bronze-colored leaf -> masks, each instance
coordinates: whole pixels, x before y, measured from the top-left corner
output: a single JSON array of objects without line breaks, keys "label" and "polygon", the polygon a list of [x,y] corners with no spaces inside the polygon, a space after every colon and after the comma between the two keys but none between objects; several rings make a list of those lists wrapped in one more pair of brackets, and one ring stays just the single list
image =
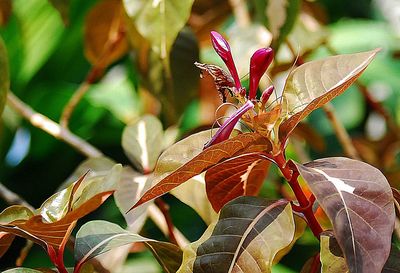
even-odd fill
[{"label": "bronze-colored leaf", "polygon": [[[0,231],[7,232],[29,239],[45,248],[48,251],[56,251],[61,250],[61,254],[65,244],[75,225],[77,220],[85,216],[99,207],[108,197],[112,195],[113,191],[106,186],[100,187],[93,180],[88,183],[82,183],[83,177],[72,185],[72,189],[67,195],[56,193],[55,196],[66,198],[67,202],[61,201],[62,208],[67,207],[66,211],[57,209],[55,213],[46,214],[46,216],[51,215],[55,217],[44,217],[40,214],[29,217],[20,218],[7,223],[2,222],[0,225]],[[106,185],[113,181],[120,172],[122,167],[120,165],[116,165],[108,176],[102,182]],[[42,206],[42,213],[44,208],[50,209],[54,207],[54,202],[56,202],[56,198],[49,198],[46,206]],[[57,220],[53,222],[46,222],[46,220]],[[76,195],[80,195],[78,199]],[[84,189],[80,190],[81,186]]]},{"label": "bronze-colored leaf", "polygon": [[[165,163],[167,166],[162,167],[158,166],[155,171],[162,179],[143,195],[133,208],[164,194],[183,183],[194,176],[199,174],[225,159],[245,153],[258,152],[268,149],[270,145],[269,141],[257,133],[246,133],[211,146],[203,151],[188,162],[171,173],[165,176],[163,172],[160,173],[160,169],[168,169],[168,164],[174,163],[167,159],[169,151],[164,152],[165,157],[161,156],[159,160],[163,166]],[[174,149],[175,145],[170,148]],[[157,176],[154,180],[157,181]],[[187,151],[181,151],[185,153]]]},{"label": "bronze-colored leaf", "polygon": [[85,46],[85,55],[90,62],[97,67],[104,68],[117,60],[127,53],[128,45],[125,35],[124,16],[124,12],[122,4],[120,0],[102,0],[93,7],[88,14],[85,20],[85,28],[84,32]]},{"label": "bronze-colored leaf", "polygon": [[4,26],[7,24],[8,20],[12,13],[12,4],[11,0],[3,0],[1,1],[0,2],[0,26]]},{"label": "bronze-colored leaf", "polygon": [[367,67],[380,49],[376,49],[371,51],[353,54],[340,55],[306,63],[293,70],[287,78],[283,93],[282,112],[283,118],[287,119],[280,125],[279,132],[279,139],[283,144],[289,135],[299,122],[307,116],[314,110],[320,107],[345,91],[361,74]]},{"label": "bronze-colored leaf", "polygon": [[271,272],[271,267],[276,261],[275,259],[278,252],[291,244],[293,238],[295,233],[295,225],[293,220],[293,216],[290,204],[286,200],[282,200],[274,202],[267,201],[261,198],[246,196],[248,197],[240,197],[230,202],[224,206],[221,211],[219,220],[214,229],[210,238],[203,243],[198,247],[196,252],[197,256],[193,266],[193,273],[208,272],[206,273],[221,272],[227,273],[236,272]]},{"label": "bronze-colored leaf", "polygon": [[303,165],[296,163],[297,169],[308,184],[319,204],[327,214],[332,223],[335,237],[344,253],[350,272],[361,272],[380,273],[390,253],[391,241],[395,217],[392,191],[384,175],[377,169],[365,163],[351,159],[338,157],[321,159]]},{"label": "bronze-colored leaf", "polygon": [[255,196],[257,195],[267,174],[270,163],[269,161],[253,154],[249,155],[245,154],[237,157],[231,158],[216,165],[207,170],[205,178],[206,184],[207,196],[215,211],[219,211],[226,203],[242,195]]}]

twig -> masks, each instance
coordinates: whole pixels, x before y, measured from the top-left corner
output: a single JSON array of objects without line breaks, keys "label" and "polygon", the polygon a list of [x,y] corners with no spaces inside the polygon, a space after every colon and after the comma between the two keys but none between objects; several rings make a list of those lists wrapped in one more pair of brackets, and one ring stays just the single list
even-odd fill
[{"label": "twig", "polygon": [[60,120],[60,125],[64,128],[68,128],[68,124],[71,116],[74,110],[79,103],[83,97],[87,92],[92,84],[94,83],[103,75],[104,71],[108,65],[106,62],[107,58],[112,54],[118,44],[124,39],[125,35],[125,30],[121,24],[121,19],[119,15],[113,19],[108,35],[108,38],[100,55],[96,62],[92,67],[83,83],[80,85],[64,108]]},{"label": "twig", "polygon": [[99,150],[71,132],[67,129],[62,127],[58,124],[47,117],[41,114],[36,112],[28,105],[23,102],[10,91],[7,96],[7,102],[9,106],[26,119],[34,126],[42,130],[56,138],[61,140],[65,142],[82,154],[87,157],[99,157],[104,154]]},{"label": "twig", "polygon": [[0,198],[1,198],[7,203],[10,205],[22,205],[28,208],[32,211],[36,210],[27,202],[21,197],[17,194],[10,190],[0,182]]},{"label": "twig", "polygon": [[155,199],[155,203],[162,213],[164,217],[165,221],[167,225],[168,231],[168,236],[171,242],[174,244],[178,245],[177,240],[175,234],[174,225],[171,216],[169,212],[169,206],[164,201],[161,197]]},{"label": "twig", "polygon": [[[169,234],[168,229],[168,227],[163,214],[160,210],[156,205],[153,204],[149,206],[148,211],[149,216],[152,220],[160,229],[163,233],[163,234],[167,235]],[[175,227],[173,232],[175,236],[178,246],[182,248],[188,244],[189,242],[181,232]]]},{"label": "twig", "polygon": [[335,110],[331,103],[328,103],[323,106],[323,110],[325,111],[326,115],[332,126],[339,141],[341,145],[344,150],[345,154],[351,158],[359,160],[361,158],[360,157],[352,142],[351,138],[341,122],[338,118],[336,114]]}]

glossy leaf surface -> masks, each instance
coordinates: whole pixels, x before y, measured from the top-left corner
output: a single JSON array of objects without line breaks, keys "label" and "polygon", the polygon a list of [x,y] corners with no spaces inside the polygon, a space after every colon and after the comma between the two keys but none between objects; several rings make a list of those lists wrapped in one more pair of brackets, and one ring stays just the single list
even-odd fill
[{"label": "glossy leaf surface", "polygon": [[207,225],[208,225],[217,220],[218,216],[212,207],[207,197],[206,190],[206,184],[204,178],[204,174],[201,174],[190,179],[186,182],[175,188],[169,192],[181,201],[195,210]]},{"label": "glossy leaf surface", "polygon": [[[181,255],[182,255],[180,249],[176,246],[169,243],[152,240],[130,232],[123,229],[117,225],[106,221],[96,220],[87,223],[81,227],[77,234],[75,244],[75,260],[79,268],[85,262],[90,259],[117,247],[138,242],[144,242],[153,251],[162,262],[170,264],[175,261],[173,268],[166,267],[166,272],[175,272],[177,268],[176,264],[180,265]],[[171,258],[171,261],[163,261],[166,257]],[[175,259],[179,259],[176,262]]]},{"label": "glossy leaf surface", "polygon": [[134,164],[145,173],[151,172],[154,168],[157,160],[162,150],[163,134],[163,130],[161,122],[155,117],[150,115],[146,115],[124,129],[122,137],[122,146],[125,153]]},{"label": "glossy leaf surface", "polygon": [[218,164],[208,170],[207,170],[205,178],[206,182],[207,195],[215,211],[219,211],[226,203],[242,195],[256,196],[258,194],[269,168],[270,162],[253,154],[235,157]]},{"label": "glossy leaf surface", "polygon": [[184,26],[189,17],[191,8],[194,0],[162,0],[158,1],[136,0],[125,0],[123,1],[127,14],[134,23],[139,33],[149,41],[153,49],[163,59],[168,58],[172,45],[176,38],[179,32]]},{"label": "glossy leaf surface", "polygon": [[390,251],[391,241],[395,216],[392,192],[387,180],[379,170],[365,163],[351,159],[338,157],[321,159],[303,165],[296,164],[301,176],[304,178],[320,205],[324,210],[333,224],[334,233],[339,244],[345,255],[350,272],[381,272]]},{"label": "glossy leaf surface", "polygon": [[[321,252],[320,256],[322,267],[321,273],[332,273],[341,272],[345,273],[350,272],[346,264],[346,262],[342,252],[332,232],[328,231],[323,233],[321,237]],[[396,273],[400,272],[400,251],[396,245],[392,244],[390,253],[388,258],[383,268],[382,273]]]},{"label": "glossy leaf surface", "polygon": [[359,53],[334,56],[319,60],[309,62],[302,65],[292,71],[287,78],[283,93],[282,112],[283,117],[288,119],[281,124],[279,135],[281,142],[285,142],[286,139],[299,122],[316,109],[320,107],[345,91],[361,74],[367,67],[380,49]]},{"label": "glossy leaf surface", "polygon": [[0,117],[2,113],[6,102],[7,95],[10,85],[9,73],[8,60],[6,48],[3,41],[1,37],[0,38]]},{"label": "glossy leaf surface", "polygon": [[290,245],[294,236],[295,228],[291,207],[289,203],[283,200],[274,202],[270,202],[260,198],[254,197],[240,197],[226,204],[221,211],[219,219],[214,229],[210,238],[200,245],[197,249],[197,255],[192,271],[196,273],[203,272],[211,273],[216,272],[270,272],[276,256],[279,251]]},{"label": "glossy leaf surface", "polygon": [[[160,158],[155,170],[155,181],[159,180],[159,182],[143,195],[135,207],[164,194],[183,183],[194,176],[199,174],[221,161],[236,155],[252,152],[265,150],[268,146],[269,142],[260,135],[256,133],[246,133],[214,145],[210,147],[199,153],[200,147],[193,146],[197,148],[190,147],[191,143],[188,139],[182,140],[185,142],[179,142],[163,153]],[[169,169],[176,164],[176,159],[183,156],[184,159],[187,159],[188,152],[191,156],[197,153],[199,154],[182,166],[178,168],[173,172],[169,174],[163,171]],[[191,136],[196,142],[200,139]],[[181,154],[177,154],[180,150]],[[156,176],[162,174],[158,177]]]}]

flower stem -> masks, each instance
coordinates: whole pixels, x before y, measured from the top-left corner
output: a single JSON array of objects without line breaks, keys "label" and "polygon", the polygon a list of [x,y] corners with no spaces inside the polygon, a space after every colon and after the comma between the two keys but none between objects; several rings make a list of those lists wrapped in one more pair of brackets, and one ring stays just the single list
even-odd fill
[{"label": "flower stem", "polygon": [[284,177],[288,182],[292,189],[295,195],[301,209],[301,213],[303,214],[306,219],[311,230],[316,238],[319,239],[320,234],[323,230],[321,226],[315,217],[312,208],[311,202],[305,195],[301,187],[298,182],[299,172],[290,164],[286,164],[288,163],[284,157],[283,153],[278,153],[274,158],[277,165],[281,171]]}]

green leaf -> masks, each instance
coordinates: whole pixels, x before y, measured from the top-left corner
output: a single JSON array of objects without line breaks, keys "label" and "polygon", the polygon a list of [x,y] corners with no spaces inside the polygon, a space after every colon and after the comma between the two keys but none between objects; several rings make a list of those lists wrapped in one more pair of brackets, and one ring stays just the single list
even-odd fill
[{"label": "green leaf", "polygon": [[187,182],[172,190],[170,193],[176,197],[182,202],[194,209],[199,215],[207,225],[208,225],[217,220],[218,214],[215,212],[207,198],[205,186],[204,175],[198,175],[188,180]]},{"label": "green leaf", "polygon": [[161,122],[156,117],[149,115],[145,115],[134,123],[125,127],[122,136],[122,146],[125,153],[134,165],[145,173],[149,173],[154,169],[157,160],[163,148],[163,130]]},{"label": "green leaf", "polygon": [[272,33],[273,39],[272,46],[276,52],[278,50],[280,45],[285,39],[292,29],[293,27],[300,9],[300,0],[253,0],[254,4],[256,8],[256,14],[258,21],[262,22],[268,29]]},{"label": "green leaf", "polygon": [[321,234],[320,241],[321,248],[320,255],[321,264],[322,268],[321,269],[321,273],[333,273],[338,272],[347,273],[349,272],[344,258],[341,250],[333,234],[327,233]]},{"label": "green leaf", "polygon": [[314,110],[320,107],[345,91],[361,74],[367,67],[380,49],[359,53],[334,56],[319,60],[306,63],[293,70],[289,75],[286,81],[283,93],[282,110],[282,115],[286,120],[280,125],[279,132],[279,138],[284,144],[288,136],[300,121],[310,114]]},{"label": "green leaf", "polygon": [[[325,231],[321,236],[321,248],[320,257],[322,268],[320,273],[335,273],[339,272],[348,273],[349,270],[346,264],[346,261],[336,239],[331,231]],[[382,270],[382,273],[396,273],[400,272],[400,252],[398,248],[392,243],[389,256]]]},{"label": "green leaf", "polygon": [[3,40],[0,36],[0,117],[1,117],[6,101],[7,97],[7,93],[9,89],[10,86],[9,71],[7,53],[5,45]]},{"label": "green leaf", "polygon": [[13,205],[3,210],[0,214],[0,223],[3,224],[7,224],[13,222],[11,221],[20,220],[27,220],[33,216],[34,216],[34,213],[28,208],[24,206],[18,205]]},{"label": "green leaf", "polygon": [[70,0],[50,0],[50,3],[57,9],[60,14],[62,19],[63,19],[64,25],[68,25],[69,23],[69,10]]},{"label": "green leaf", "polygon": [[139,232],[143,225],[147,217],[147,209],[151,202],[136,209],[131,211],[127,212],[139,199],[142,194],[151,187],[151,183],[148,179],[148,175],[143,175],[134,171],[129,167],[124,167],[120,180],[117,185],[116,191],[114,193],[114,197],[116,204],[124,218],[128,226],[128,229],[132,232]]},{"label": "green leaf", "polygon": [[32,269],[28,268],[18,267],[20,268],[15,268],[3,271],[3,273],[42,273],[42,271]]},{"label": "green leaf", "polygon": [[193,266],[193,272],[206,272],[210,273],[217,272],[271,272],[272,265],[277,261],[275,259],[278,252],[290,245],[294,237],[295,231],[295,225],[290,204],[285,200],[272,202],[256,197],[239,197],[226,205],[221,211],[218,223],[216,225],[210,238],[199,246],[196,252],[197,256]]},{"label": "green leaf", "polygon": [[[144,242],[156,255],[156,256],[160,261],[166,272],[175,272],[173,268],[177,269],[176,265],[170,267],[174,260],[180,265],[181,255],[182,255],[180,249],[176,246],[169,243],[152,240],[130,232],[123,229],[117,225],[103,220],[96,220],[84,224],[78,232],[76,236],[74,257],[76,262],[77,262],[75,270],[81,267],[84,263],[90,259],[117,247],[138,242]],[[167,261],[169,257],[172,261]]]},{"label": "green leaf", "polygon": [[196,254],[198,247],[211,237],[211,236],[216,224],[216,221],[211,224],[208,227],[199,240],[196,241],[187,245],[183,250],[183,258],[182,263],[180,267],[176,273],[192,273],[193,271],[193,266],[196,258]]},{"label": "green leaf", "polygon": [[[47,0],[33,0],[29,1],[21,0],[13,0],[13,12],[15,19],[10,21],[10,23],[2,33],[9,52],[9,59],[12,60],[11,67],[13,83],[18,84],[26,84],[47,60],[58,44],[63,33],[63,23],[58,13]],[[14,60],[19,60],[20,62],[14,66]]]},{"label": "green leaf", "polygon": [[391,241],[395,218],[393,197],[391,188],[384,175],[377,169],[365,163],[351,159],[338,157],[321,159],[307,163],[303,165],[295,163],[300,174],[307,183],[322,209],[326,212],[333,226],[335,236],[345,256],[350,272],[361,272],[380,273],[390,253]]},{"label": "green leaf", "polygon": [[149,41],[154,51],[163,59],[168,58],[170,50],[179,32],[184,26],[189,17],[192,5],[194,0],[159,0],[155,1],[141,0],[125,0],[123,1],[127,14],[134,23],[139,33]]}]

